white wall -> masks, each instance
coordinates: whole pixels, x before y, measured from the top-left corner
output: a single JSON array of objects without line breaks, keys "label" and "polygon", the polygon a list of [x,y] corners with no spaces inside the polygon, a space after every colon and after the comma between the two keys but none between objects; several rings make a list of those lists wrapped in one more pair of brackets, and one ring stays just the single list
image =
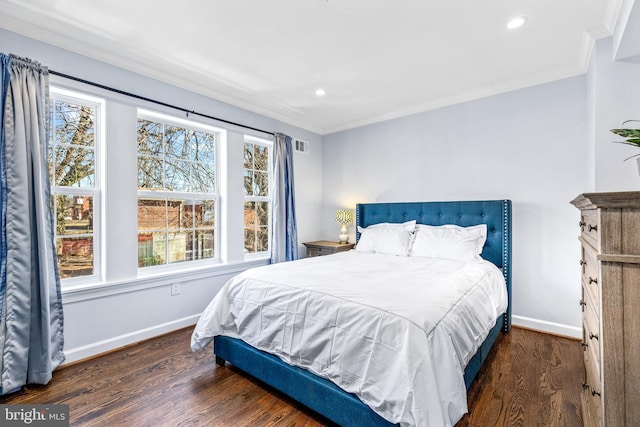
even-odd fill
[{"label": "white wall", "polygon": [[[138,101],[85,85],[83,91],[107,98],[107,142],[106,167],[108,172],[105,210],[112,226],[107,229],[107,266],[103,288],[75,290],[63,289],[63,301],[65,316],[65,352],[68,362],[83,358],[143,339],[195,323],[201,311],[229,278],[252,265],[264,264],[265,260],[246,263],[238,253],[228,255],[229,265],[184,272],[178,274],[162,273],[144,276],[138,274],[135,261],[137,257],[135,200],[136,196],[136,152],[135,133],[135,107],[139,106],[182,117],[183,113]],[[279,131],[310,142],[310,154],[295,155],[294,160],[300,251],[304,251],[301,242],[315,238],[320,220],[322,201],[322,165],[321,136],[257,114],[103,63],[0,29],[0,51],[34,59],[53,70],[227,120],[270,131]],[[228,158],[241,160],[241,146],[245,129],[191,116],[190,118],[228,130]],[[231,192],[226,200],[222,200],[223,208],[232,222],[238,223],[238,215],[242,215],[243,194]],[[52,84],[78,89],[78,84],[51,75]],[[242,248],[242,243],[235,240],[244,238],[240,234],[227,236],[230,248]],[[181,283],[181,295],[171,296],[170,285],[176,282]],[[230,174],[232,180],[237,179],[241,190],[242,174]],[[268,134],[254,134],[269,139]]]},{"label": "white wall", "polygon": [[[640,149],[625,145],[612,142],[624,140],[611,132],[610,129],[622,127],[623,121],[631,119],[640,120],[640,64],[630,62],[613,60],[612,41],[610,37],[598,41],[595,48],[593,69],[595,157],[595,191],[631,191],[640,189],[640,176],[638,172],[638,165],[635,159],[624,161],[628,157],[640,153]],[[631,123],[625,126],[640,128],[640,123]]]},{"label": "white wall", "polygon": [[[502,199],[513,200],[513,323],[572,336],[580,336],[580,312],[578,304],[580,289],[578,229],[578,212],[569,202],[580,193],[590,191],[589,137],[587,99],[587,77],[585,75],[326,136],[324,140],[324,233],[328,238],[338,233],[338,225],[331,220],[337,207],[354,207],[357,202]],[[351,225],[350,230],[353,239],[355,229]]]}]

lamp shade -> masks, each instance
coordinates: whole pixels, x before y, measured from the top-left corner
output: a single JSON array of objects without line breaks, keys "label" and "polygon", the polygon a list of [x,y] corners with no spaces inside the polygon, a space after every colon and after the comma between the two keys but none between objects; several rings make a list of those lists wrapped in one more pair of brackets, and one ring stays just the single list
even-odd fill
[{"label": "lamp shade", "polygon": [[340,223],[341,224],[349,224],[353,222],[353,214],[351,210],[341,209],[336,211],[336,222]]}]

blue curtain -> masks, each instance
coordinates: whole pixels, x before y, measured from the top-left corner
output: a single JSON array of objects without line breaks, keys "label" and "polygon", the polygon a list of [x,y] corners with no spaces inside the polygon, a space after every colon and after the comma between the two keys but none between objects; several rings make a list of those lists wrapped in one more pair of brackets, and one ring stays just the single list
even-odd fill
[{"label": "blue curtain", "polygon": [[[6,205],[7,201],[6,186],[6,168],[5,147],[4,124],[4,115],[6,103],[6,96],[8,89],[10,76],[11,58],[0,53],[0,76],[1,80],[0,91],[0,314],[2,314],[6,283],[6,257],[7,253],[6,234]],[[2,345],[0,343],[0,350]]]},{"label": "blue curtain", "polygon": [[270,194],[272,203],[271,263],[294,260],[298,259],[297,227],[295,211],[293,164],[293,150],[291,137],[277,132],[274,136],[272,182]]},{"label": "blue curtain", "polygon": [[64,361],[63,346],[63,317],[59,277],[54,241],[47,160],[48,124],[49,120],[48,70],[36,62],[11,55],[0,54],[2,69],[2,135],[0,151],[0,186],[2,241],[0,254],[2,306],[0,324],[0,394],[12,393],[27,383],[45,384],[50,381],[53,371]]}]

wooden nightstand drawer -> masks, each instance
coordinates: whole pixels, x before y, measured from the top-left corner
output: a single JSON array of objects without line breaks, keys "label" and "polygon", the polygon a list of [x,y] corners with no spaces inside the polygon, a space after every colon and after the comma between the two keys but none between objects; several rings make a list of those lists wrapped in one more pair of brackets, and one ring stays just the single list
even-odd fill
[{"label": "wooden nightstand drawer", "polygon": [[311,257],[327,255],[335,253],[332,249],[323,248],[315,247],[308,247],[307,250],[307,257]]},{"label": "wooden nightstand drawer", "polygon": [[323,256],[345,251],[352,249],[356,245],[353,243],[341,243],[330,241],[316,241],[312,242],[307,242],[303,243],[307,249],[307,257]]}]

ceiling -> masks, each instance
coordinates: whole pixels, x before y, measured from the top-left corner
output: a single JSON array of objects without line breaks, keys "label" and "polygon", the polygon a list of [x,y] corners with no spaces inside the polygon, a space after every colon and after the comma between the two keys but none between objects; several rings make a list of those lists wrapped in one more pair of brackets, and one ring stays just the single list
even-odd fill
[{"label": "ceiling", "polygon": [[[180,1],[152,0],[0,0],[0,27],[295,125],[322,135],[584,73],[587,67],[594,40],[611,34],[622,0],[495,0],[491,1],[447,0],[197,0]],[[506,28],[507,21],[517,16],[527,17],[525,25],[513,31]],[[316,88],[324,88],[326,96],[315,96]]]}]

